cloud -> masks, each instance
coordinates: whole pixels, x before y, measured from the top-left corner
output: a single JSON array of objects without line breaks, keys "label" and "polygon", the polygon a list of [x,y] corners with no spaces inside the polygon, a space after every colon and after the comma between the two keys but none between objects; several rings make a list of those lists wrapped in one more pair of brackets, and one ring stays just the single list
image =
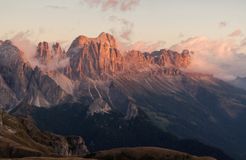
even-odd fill
[{"label": "cloud", "polygon": [[42,66],[40,65],[41,68],[46,71],[55,71],[66,67],[69,66],[70,62],[70,60],[71,59],[67,58],[60,59],[60,57],[53,57],[50,62],[46,65],[42,65]]},{"label": "cloud", "polygon": [[239,29],[236,30],[229,34],[230,37],[238,37],[243,35],[242,31]]},{"label": "cloud", "polygon": [[246,47],[246,38],[244,38],[241,42],[241,47]]},{"label": "cloud", "polygon": [[219,24],[219,28],[224,28],[228,25],[226,21],[221,21]]},{"label": "cloud", "polygon": [[63,9],[67,9],[67,7],[65,6],[51,5],[46,5],[45,7],[52,9],[63,10]]},{"label": "cloud", "polygon": [[91,7],[97,7],[101,9],[102,11],[106,11],[110,9],[113,9],[118,10],[123,12],[132,10],[139,4],[140,0],[82,0],[80,1],[82,4],[86,4]]},{"label": "cloud", "polygon": [[114,8],[118,5],[119,1],[117,0],[106,0],[102,5],[102,10],[106,11],[107,10],[113,8]]},{"label": "cloud", "polygon": [[23,55],[26,57],[24,57],[27,61],[32,63],[33,57],[35,56],[36,48],[35,44],[29,39],[33,34],[34,33],[29,30],[26,30],[28,31],[16,33],[12,38],[9,39],[13,42],[13,44],[16,46],[22,51],[26,54]]},{"label": "cloud", "polygon": [[144,52],[151,52],[156,50],[160,50],[160,49],[164,48],[164,47],[166,43],[165,41],[149,42],[140,41],[136,42],[127,46],[127,49],[130,50],[136,50]]},{"label": "cloud", "polygon": [[67,58],[60,59],[59,57],[55,57],[55,55],[47,65],[41,64],[37,58],[36,57],[37,46],[34,42],[30,40],[30,37],[33,36],[34,33],[28,30],[26,31],[17,33],[11,38],[10,39],[14,45],[18,47],[20,50],[24,52],[24,57],[23,57],[32,67],[33,68],[37,66],[41,69],[47,71],[53,71],[58,69],[63,68],[68,65],[69,65],[69,59]]},{"label": "cloud", "polygon": [[123,1],[122,2],[120,8],[122,11],[126,11],[134,9],[138,4],[139,4],[140,0],[125,0]]},{"label": "cloud", "polygon": [[204,36],[198,37],[192,37],[175,45],[172,46],[171,49],[180,52],[184,49],[188,49],[194,52],[191,65],[188,67],[188,71],[207,73],[211,73],[218,77],[226,80],[234,78],[236,76],[246,76],[246,70],[245,72],[246,65],[245,60],[246,62],[246,54],[240,53],[241,45],[232,40],[228,39],[224,39],[216,40],[210,39]]},{"label": "cloud", "polygon": [[126,41],[130,41],[131,39],[131,35],[133,34],[133,30],[134,24],[131,22],[125,19],[116,17],[117,16],[111,16],[110,15],[109,20],[114,23],[114,27],[110,29],[111,33],[115,36],[120,40]]}]

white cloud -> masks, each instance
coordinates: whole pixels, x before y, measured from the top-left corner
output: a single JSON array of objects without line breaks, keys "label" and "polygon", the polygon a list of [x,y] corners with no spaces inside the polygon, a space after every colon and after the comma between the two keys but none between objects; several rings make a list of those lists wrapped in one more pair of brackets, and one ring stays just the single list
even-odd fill
[{"label": "white cloud", "polygon": [[239,51],[241,49],[241,45],[232,40],[226,39],[214,40],[203,36],[204,37],[193,37],[181,42],[178,44],[172,46],[171,49],[181,52],[184,48],[190,50],[194,52],[194,54],[192,57],[192,62],[188,69],[190,71],[206,73],[211,73],[220,78],[225,79],[231,79],[236,76],[240,75],[241,76],[246,76],[246,62],[245,64],[246,58],[246,54],[240,54]]},{"label": "white cloud", "polygon": [[109,20],[114,23],[114,27],[113,27],[110,29],[111,33],[115,36],[121,41],[123,40],[124,41],[129,41],[131,40],[131,36],[133,33],[133,28],[134,24],[131,22],[125,19],[116,17],[117,16],[111,16],[110,15]]},{"label": "white cloud", "polygon": [[37,66],[43,70],[56,70],[62,68],[63,68],[68,65],[69,65],[69,60],[68,58],[60,59],[57,57],[55,57],[46,65],[41,64],[36,58],[36,53],[37,45],[28,38],[34,34],[30,31],[26,31],[24,32],[20,32],[15,35],[11,38],[10,39],[13,43],[16,46],[22,51],[24,52],[24,56],[25,60],[29,62],[33,68],[36,66]]}]

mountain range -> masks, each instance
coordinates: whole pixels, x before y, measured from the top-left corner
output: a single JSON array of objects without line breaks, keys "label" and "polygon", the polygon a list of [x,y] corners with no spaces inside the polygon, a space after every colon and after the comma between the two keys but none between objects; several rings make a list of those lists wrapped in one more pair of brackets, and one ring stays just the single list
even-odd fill
[{"label": "mountain range", "polygon": [[181,53],[175,51],[163,49],[149,53],[132,50],[123,52],[118,49],[116,39],[108,33],[101,33],[97,38],[89,38],[85,36],[78,36],[72,43],[68,50],[64,51],[58,42],[52,45],[46,42],[40,42],[37,46],[35,55],[31,60],[27,53],[23,52],[9,40],[0,42],[0,107],[11,114],[17,116],[31,117],[40,129],[64,135],[78,135],[84,138],[90,151],[97,151],[119,147],[152,146],[166,147],[200,156],[211,156],[223,160],[232,158],[242,160],[246,158],[245,118],[246,114],[246,89],[236,87],[229,83],[208,74],[187,72],[187,68],[192,62],[193,51],[185,50]]}]

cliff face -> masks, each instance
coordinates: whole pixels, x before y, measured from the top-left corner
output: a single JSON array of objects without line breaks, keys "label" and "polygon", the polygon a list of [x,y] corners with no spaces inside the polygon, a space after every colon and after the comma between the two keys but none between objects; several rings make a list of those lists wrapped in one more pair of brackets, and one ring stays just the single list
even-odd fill
[{"label": "cliff face", "polygon": [[[56,104],[69,97],[70,93],[65,91],[51,78],[45,73],[41,71],[38,67],[32,68],[29,62],[25,58],[25,54],[21,51],[9,41],[4,41],[0,46],[0,72],[1,80],[0,87],[7,93],[3,93],[2,99],[4,96],[5,98],[1,100],[1,104],[3,108],[8,109],[12,108],[18,103],[23,100],[28,102],[37,106],[48,106],[52,104]],[[45,42],[39,50],[40,52],[40,58],[42,58],[40,62],[44,62],[44,60],[48,62],[48,58],[50,53],[49,50],[46,50],[48,47]]]},{"label": "cliff face", "polygon": [[19,99],[28,92],[26,92],[26,91],[28,84],[29,74],[32,69],[31,68],[28,63],[25,59],[24,57],[24,53],[21,51],[9,41],[4,41],[0,47],[0,73],[2,77],[2,79],[5,83],[15,94],[18,99]]},{"label": "cliff face", "polygon": [[116,42],[114,38],[110,35],[106,33],[102,33],[96,38],[88,38],[84,36],[80,36],[75,39],[72,44],[67,53],[67,54],[70,59],[70,65],[68,70],[67,68],[67,75],[73,79],[79,79],[85,77],[87,77],[95,79],[99,77],[104,74],[114,74],[123,70],[123,58],[119,51],[116,47]]},{"label": "cliff face", "polygon": [[176,52],[174,51],[162,49],[163,50],[153,52],[150,54],[152,61],[153,62],[161,66],[170,67],[184,68],[188,67],[191,62],[191,55],[189,51],[187,50],[185,50],[181,53]]},{"label": "cliff face", "polygon": [[136,72],[144,70],[149,70],[151,66],[160,67],[164,67],[169,68],[171,67],[179,69],[182,68],[186,68],[190,64],[191,58],[189,51],[185,51],[181,53],[182,54],[169,50],[162,50],[151,53],[143,53],[139,51],[130,51],[126,53],[121,53],[117,48],[116,41],[113,36],[107,33],[102,33],[96,38],[89,38],[84,36],[80,36],[75,39],[72,44],[67,53],[67,55],[70,59],[70,66],[66,68],[66,74],[73,79],[89,78],[94,79],[98,79],[105,75],[109,75],[113,76],[118,74],[130,72]]}]

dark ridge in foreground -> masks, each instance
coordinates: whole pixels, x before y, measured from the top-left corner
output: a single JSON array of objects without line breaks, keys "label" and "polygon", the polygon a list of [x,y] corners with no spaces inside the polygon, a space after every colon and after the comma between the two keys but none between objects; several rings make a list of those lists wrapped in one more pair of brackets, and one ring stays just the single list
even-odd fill
[{"label": "dark ridge in foreground", "polygon": [[51,156],[80,156],[88,153],[88,151],[84,141],[82,137],[76,136],[66,136],[66,137],[46,132],[43,132],[38,129],[30,119],[22,118],[18,118],[8,114],[1,111],[0,114],[0,158],[15,158],[28,157]]}]

